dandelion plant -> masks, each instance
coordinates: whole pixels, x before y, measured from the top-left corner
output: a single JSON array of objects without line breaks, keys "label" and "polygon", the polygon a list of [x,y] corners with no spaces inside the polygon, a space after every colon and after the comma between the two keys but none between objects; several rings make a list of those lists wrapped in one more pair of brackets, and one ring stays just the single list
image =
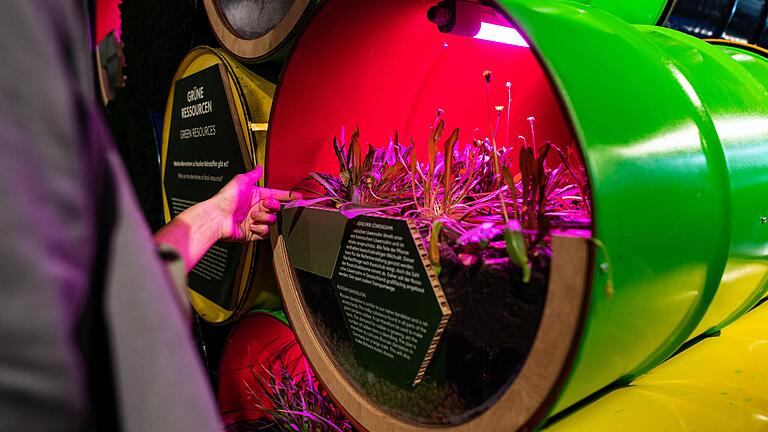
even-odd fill
[{"label": "dandelion plant", "polygon": [[[486,139],[470,141],[461,146],[459,129],[455,129],[445,138],[445,110],[439,109],[426,139],[426,162],[419,161],[413,140],[407,145],[400,144],[397,130],[385,148],[370,146],[363,157],[360,131],[356,128],[348,144],[333,140],[333,146],[339,165],[339,175],[311,172],[309,180],[317,183],[323,191],[319,196],[290,204],[294,206],[323,204],[334,206],[350,217],[368,213],[409,218],[414,221],[424,236],[430,260],[436,272],[440,271],[440,245],[445,244],[453,248],[469,262],[477,262],[470,255],[477,255],[489,248],[497,248],[500,240],[507,259],[522,270],[522,280],[526,283],[530,280],[533,263],[539,258],[551,255],[550,233],[553,228],[586,228],[591,223],[589,193],[584,169],[572,144],[564,150],[550,142],[538,147],[535,132],[535,117],[528,117],[530,140],[520,135],[518,148],[513,148],[509,140],[510,129],[511,83],[506,83],[507,105],[491,105],[492,72],[486,71],[482,74],[486,84],[489,135]],[[497,132],[505,108],[507,112],[505,145],[501,148],[497,142]],[[512,172],[513,162],[517,162],[518,172]]]}]

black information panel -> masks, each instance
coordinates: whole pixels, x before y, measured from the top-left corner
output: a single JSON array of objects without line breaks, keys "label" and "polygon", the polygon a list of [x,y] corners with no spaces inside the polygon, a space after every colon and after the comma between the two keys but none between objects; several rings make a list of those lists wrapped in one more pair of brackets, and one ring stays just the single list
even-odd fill
[{"label": "black information panel", "polygon": [[332,277],[332,282],[358,362],[374,373],[388,377],[398,384],[409,386],[418,384],[422,378],[450,313],[446,304],[441,305],[442,292],[435,276],[428,273],[424,263],[425,251],[416,244],[421,239],[415,238],[406,220],[369,217],[360,217],[348,221]]},{"label": "black information panel", "polygon": [[[237,131],[225,84],[227,79],[220,65],[214,65],[177,81],[175,85],[165,168],[164,185],[170,213],[174,217],[190,206],[213,196],[234,176],[247,170]],[[189,287],[228,311],[234,309],[233,289],[237,281],[244,246],[235,243],[217,242],[191,271],[189,275]]]}]

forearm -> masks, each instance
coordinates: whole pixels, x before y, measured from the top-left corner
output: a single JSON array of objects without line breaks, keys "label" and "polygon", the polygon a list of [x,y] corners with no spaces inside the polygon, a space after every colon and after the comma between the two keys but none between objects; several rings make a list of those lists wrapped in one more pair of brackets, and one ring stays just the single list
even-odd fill
[{"label": "forearm", "polygon": [[264,239],[268,234],[268,226],[276,222],[275,213],[281,208],[279,203],[301,198],[301,194],[296,194],[286,191],[259,188],[257,184],[262,174],[262,168],[257,166],[254,170],[236,176],[225,185],[214,197],[193,206],[184,211],[154,235],[155,243],[168,245],[177,251],[185,263],[185,269],[188,273],[216,241],[223,239],[234,241],[252,241]]},{"label": "forearm", "polygon": [[156,243],[170,246],[176,250],[184,261],[186,273],[190,271],[215,242],[222,238],[221,227],[221,215],[217,206],[211,199],[190,207],[177,216],[155,234],[154,238]]}]

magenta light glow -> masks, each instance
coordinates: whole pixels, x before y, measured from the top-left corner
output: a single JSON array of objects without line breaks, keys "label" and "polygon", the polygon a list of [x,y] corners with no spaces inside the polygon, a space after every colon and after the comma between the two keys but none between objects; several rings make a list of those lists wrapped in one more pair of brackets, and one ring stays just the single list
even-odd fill
[{"label": "magenta light glow", "polygon": [[478,32],[474,37],[475,39],[479,39],[496,42],[522,47],[529,48],[528,44],[522,36],[516,29],[504,26],[483,22],[481,22],[480,30]]}]

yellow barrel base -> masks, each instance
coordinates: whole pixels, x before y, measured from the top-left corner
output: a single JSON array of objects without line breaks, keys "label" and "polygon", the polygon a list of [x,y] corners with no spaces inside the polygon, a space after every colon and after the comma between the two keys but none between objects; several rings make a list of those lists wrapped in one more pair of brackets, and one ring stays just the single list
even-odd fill
[{"label": "yellow barrel base", "polygon": [[768,430],[768,317],[768,304],[761,304],[746,315],[721,331],[720,335],[702,340],[634,381],[628,386],[614,390],[545,429],[547,432],[602,431],[643,432],[649,431],[692,432],[751,431]]}]

